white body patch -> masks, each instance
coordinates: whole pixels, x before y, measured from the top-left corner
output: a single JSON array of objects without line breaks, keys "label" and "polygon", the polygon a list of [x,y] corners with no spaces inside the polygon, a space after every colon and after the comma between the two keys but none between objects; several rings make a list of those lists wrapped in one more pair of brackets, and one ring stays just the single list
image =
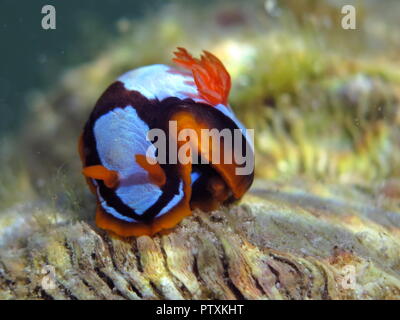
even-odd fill
[{"label": "white body patch", "polygon": [[195,85],[190,85],[184,82],[190,81],[194,81],[191,75],[186,76],[179,73],[170,73],[174,69],[168,66],[160,64],[145,66],[129,71],[118,78],[118,80],[122,82],[127,90],[133,90],[138,91],[148,99],[157,99],[162,100],[168,97],[176,97],[182,99],[191,98],[198,102],[205,102],[201,99],[192,98],[199,95]]},{"label": "white body patch", "polygon": [[[96,140],[96,145],[99,156],[103,166],[110,170],[114,170],[118,172],[120,177],[120,184],[116,190],[116,194],[121,200],[126,205],[133,209],[137,214],[141,215],[149,208],[154,205],[162,193],[159,187],[149,182],[148,173],[143,168],[136,163],[135,155],[139,154],[146,155],[147,148],[153,148],[153,152],[152,156],[156,158],[155,153],[156,149],[146,138],[149,127],[139,118],[135,109],[128,105],[126,108],[117,108],[102,116],[97,120],[94,126],[94,133]],[[180,182],[179,190],[179,194],[174,196],[168,204],[158,213],[157,217],[166,213],[182,200],[184,195],[183,192],[182,182]],[[102,207],[110,214],[119,219],[130,222],[135,222],[136,220],[119,214],[115,209],[107,205],[103,198],[98,194]]]},{"label": "white body patch", "polygon": [[[137,214],[141,214],[154,204],[162,193],[158,187],[150,182],[146,171],[136,163],[135,155],[140,154],[145,155],[147,150],[152,144],[146,140],[146,135],[149,129],[147,125],[139,118],[135,109],[130,106],[123,108],[116,108],[110,112],[100,117],[95,123],[94,130],[98,153],[103,166],[108,169],[117,171],[120,176],[120,184],[116,191],[117,196],[122,200],[122,202],[134,210]],[[108,212],[114,215],[114,212]]]}]

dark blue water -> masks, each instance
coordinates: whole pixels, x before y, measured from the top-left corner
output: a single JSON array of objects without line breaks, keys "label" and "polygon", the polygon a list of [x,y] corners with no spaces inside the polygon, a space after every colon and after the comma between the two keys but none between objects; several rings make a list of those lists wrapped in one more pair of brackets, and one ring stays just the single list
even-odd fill
[{"label": "dark blue water", "polygon": [[[0,115],[0,137],[8,133],[16,132],[21,126],[29,111],[29,101],[26,101],[26,93],[35,88],[45,88],[55,83],[64,69],[82,62],[88,61],[102,49],[105,42],[116,34],[116,21],[121,18],[139,18],[156,11],[170,1],[156,0],[147,1],[129,0],[79,0],[58,1],[26,0],[0,0]],[[53,4],[56,9],[56,30],[43,30],[41,26],[42,15],[41,10],[45,4]],[[99,34],[103,36],[94,36]]]}]

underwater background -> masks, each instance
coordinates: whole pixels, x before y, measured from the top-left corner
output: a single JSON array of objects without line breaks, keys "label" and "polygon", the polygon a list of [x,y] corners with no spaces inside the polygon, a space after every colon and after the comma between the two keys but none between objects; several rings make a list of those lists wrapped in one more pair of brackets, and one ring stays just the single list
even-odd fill
[{"label": "underwater background", "polygon": [[[99,96],[116,77],[132,68],[155,63],[171,64],[172,53],[179,45],[198,55],[204,48],[221,59],[232,76],[231,105],[240,120],[249,128],[255,129],[256,179],[245,204],[258,215],[265,211],[261,231],[246,231],[252,245],[325,259],[331,256],[331,249],[338,246],[340,232],[346,229],[346,243],[343,247],[363,263],[376,263],[368,276],[385,282],[340,296],[350,298],[399,298],[400,287],[400,2],[395,0],[343,0],[162,1],[23,1],[0,0],[0,27],[1,46],[0,55],[0,247],[9,246],[11,240],[19,239],[18,249],[25,248],[32,234],[57,226],[83,221],[93,224],[95,203],[80,174],[81,166],[77,150],[77,141],[86,120]],[[355,5],[357,12],[357,30],[343,30],[341,7],[347,4]],[[46,4],[54,4],[57,14],[57,30],[43,30],[41,8]],[[318,234],[319,243],[303,240],[306,230]],[[306,211],[317,220],[310,221],[297,218]],[[44,297],[33,290],[19,295]],[[263,210],[257,197],[261,197],[269,209]],[[5,298],[19,296],[14,291]],[[272,223],[270,213],[279,221]]]}]

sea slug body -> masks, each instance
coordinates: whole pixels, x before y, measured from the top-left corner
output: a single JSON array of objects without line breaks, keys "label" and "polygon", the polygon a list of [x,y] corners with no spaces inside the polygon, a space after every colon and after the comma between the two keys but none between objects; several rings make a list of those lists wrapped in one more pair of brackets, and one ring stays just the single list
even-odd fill
[{"label": "sea slug body", "polygon": [[[79,149],[83,167],[82,171],[92,191],[97,196],[96,224],[100,227],[122,236],[152,235],[163,230],[173,228],[196,207],[206,211],[214,210],[222,204],[240,199],[253,182],[254,169],[244,174],[238,174],[237,169],[245,166],[233,157],[233,161],[227,161],[226,150],[235,152],[236,143],[225,138],[217,144],[212,138],[206,143],[202,140],[192,140],[190,146],[196,150],[199,162],[159,162],[162,153],[169,159],[178,157],[179,150],[186,142],[178,138],[177,133],[189,129],[201,136],[201,130],[230,133],[234,137],[234,131],[239,131],[241,155],[246,151],[246,158],[254,162],[253,147],[245,128],[235,116],[227,101],[231,85],[231,78],[223,65],[214,55],[205,51],[200,59],[193,58],[185,49],[179,47],[173,60],[183,69],[174,68],[164,65],[154,65],[141,67],[124,74],[111,84],[98,100],[85,126],[79,141]],[[157,129],[166,133],[165,150],[160,150],[160,144],[148,138],[148,132]],[[213,161],[213,153],[219,155],[221,161]],[[176,124],[176,133],[171,128],[171,122]]]}]

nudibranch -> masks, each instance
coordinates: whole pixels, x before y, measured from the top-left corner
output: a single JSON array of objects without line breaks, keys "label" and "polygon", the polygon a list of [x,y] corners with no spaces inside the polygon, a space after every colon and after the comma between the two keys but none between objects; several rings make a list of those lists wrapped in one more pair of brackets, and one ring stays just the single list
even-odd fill
[{"label": "nudibranch", "polygon": [[[224,137],[217,142],[210,137],[208,141],[197,139],[189,140],[191,146],[197,153],[198,161],[159,161],[159,155],[164,152],[167,160],[176,157],[180,149],[186,142],[176,137],[176,133],[190,129],[200,135],[202,130],[206,129],[217,134],[221,132],[229,133],[240,140],[239,149],[240,155],[249,161],[255,161],[252,140],[241,122],[237,119],[228,103],[228,98],[231,86],[231,78],[221,61],[211,53],[205,51],[200,59],[192,57],[184,48],[178,48],[173,59],[178,68],[159,64],[141,67],[125,73],[109,86],[99,99],[89,117],[79,141],[79,150],[83,166],[82,172],[91,190],[97,196],[96,225],[123,237],[131,236],[150,235],[173,228],[195,208],[210,211],[241,198],[253,182],[254,174],[253,166],[239,174],[237,170],[249,164],[232,157],[230,161],[226,155],[226,150],[235,152],[237,140]],[[165,150],[160,150],[160,143],[150,139],[148,133],[153,129],[163,130],[168,138],[165,143]],[[176,124],[174,134],[170,126],[171,122]],[[214,154],[220,155],[219,161],[214,161]]]}]

